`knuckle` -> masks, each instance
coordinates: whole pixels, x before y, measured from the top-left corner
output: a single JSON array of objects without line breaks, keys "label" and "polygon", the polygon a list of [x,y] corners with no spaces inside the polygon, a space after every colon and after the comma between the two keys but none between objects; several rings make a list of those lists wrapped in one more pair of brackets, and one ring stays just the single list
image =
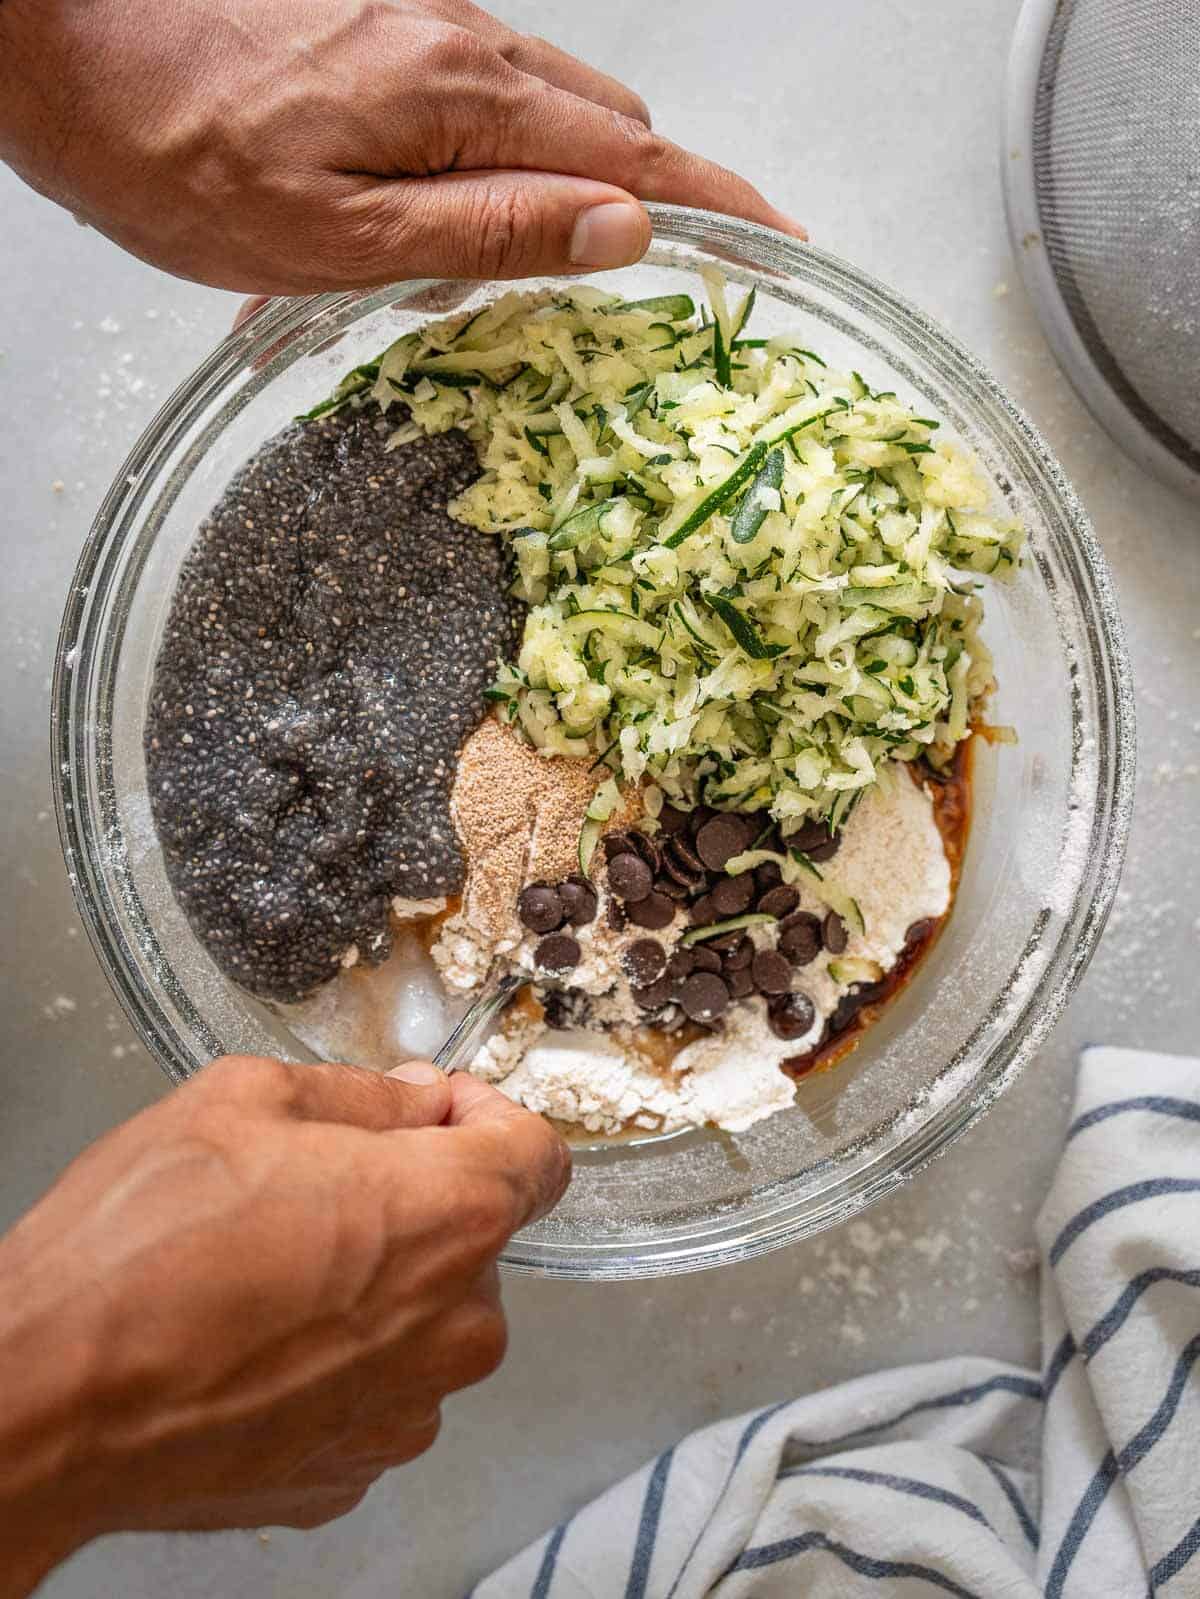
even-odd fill
[{"label": "knuckle", "polygon": [[315,1501],[296,1507],[282,1517],[282,1524],[301,1530],[312,1530],[349,1513],[361,1503],[370,1487],[370,1482],[347,1491],[332,1493]]},{"label": "knuckle", "polygon": [[432,82],[443,79],[475,75],[496,59],[495,53],[470,29],[449,21],[432,21],[426,26],[421,51],[421,66]]},{"label": "knuckle", "polygon": [[294,1074],[291,1067],[279,1060],[264,1057],[242,1056],[225,1056],[209,1064],[197,1081],[214,1100],[232,1100],[240,1103],[257,1102],[271,1106],[287,1105],[295,1092]]},{"label": "knuckle", "polygon": [[507,1185],[496,1181],[478,1180],[463,1188],[455,1205],[458,1234],[472,1259],[492,1257],[502,1249],[511,1234],[514,1218],[512,1197]]},{"label": "knuckle", "polygon": [[536,203],[517,186],[483,184],[468,216],[468,226],[471,236],[465,243],[483,275],[491,277],[519,277],[529,271],[542,259],[544,247],[544,223]]},{"label": "knuckle", "polygon": [[504,1360],[508,1346],[508,1327],[502,1311],[493,1306],[473,1303],[461,1310],[453,1335],[453,1357],[456,1386],[468,1386],[482,1381],[496,1372]]}]

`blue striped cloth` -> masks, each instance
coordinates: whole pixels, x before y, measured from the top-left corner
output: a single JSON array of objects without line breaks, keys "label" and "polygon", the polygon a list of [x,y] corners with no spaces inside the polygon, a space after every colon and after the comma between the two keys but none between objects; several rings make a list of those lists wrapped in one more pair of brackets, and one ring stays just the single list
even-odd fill
[{"label": "blue striped cloth", "polygon": [[942,1594],[962,1599],[1131,1599],[1200,1596],[1200,1421],[1200,1148],[1200,1062],[1101,1047],[1086,1052],[1060,1167],[1039,1219],[1045,1369],[1041,1374],[969,1357],[884,1372],[712,1426],[690,1436],[557,1528],[478,1586],[473,1599],[801,1599],[915,1599]]}]

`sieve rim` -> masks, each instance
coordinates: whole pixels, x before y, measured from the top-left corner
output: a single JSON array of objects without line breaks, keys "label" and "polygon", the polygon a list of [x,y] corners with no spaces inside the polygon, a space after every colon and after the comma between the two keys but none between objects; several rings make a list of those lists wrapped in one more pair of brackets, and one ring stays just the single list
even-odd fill
[{"label": "sieve rim", "polygon": [[[1092,353],[1063,294],[1046,250],[1035,172],[1035,119],[1048,49],[1056,22],[1073,10],[1075,0],[1024,0],[1015,25],[1008,59],[1001,131],[1000,167],[1007,222],[1013,256],[1040,327],[1060,367],[1081,400],[1112,440],[1143,469],[1190,498],[1200,499],[1200,471],[1187,460],[1197,453],[1131,389],[1132,405]],[[1165,442],[1163,435],[1179,440],[1178,450]],[[1158,428],[1147,425],[1146,417],[1154,418]],[[1097,329],[1096,339],[1101,348],[1106,348]],[[1112,366],[1119,375],[1120,367],[1114,356]]]}]

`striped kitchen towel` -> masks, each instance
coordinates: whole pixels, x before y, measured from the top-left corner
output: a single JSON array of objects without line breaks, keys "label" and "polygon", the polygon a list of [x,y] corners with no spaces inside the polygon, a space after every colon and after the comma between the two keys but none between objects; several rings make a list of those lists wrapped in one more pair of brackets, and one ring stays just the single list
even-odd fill
[{"label": "striped kitchen towel", "polygon": [[881,1373],[706,1428],[686,1438],[478,1585],[474,1599],[783,1599],[905,1599],[944,1594],[963,1599],[1184,1599],[1200,1591],[1200,1422],[1200,1098],[1200,1061],[1098,1047],[1085,1052],[1062,1161],[1037,1226],[1042,1255],[1043,1373],[968,1357]]}]

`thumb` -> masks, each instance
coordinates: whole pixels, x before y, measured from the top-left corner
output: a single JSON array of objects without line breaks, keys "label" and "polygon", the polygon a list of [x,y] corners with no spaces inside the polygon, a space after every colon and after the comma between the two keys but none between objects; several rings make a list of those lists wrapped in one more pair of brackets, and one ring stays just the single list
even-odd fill
[{"label": "thumb", "polygon": [[357,269],[370,282],[414,276],[511,279],[553,272],[609,269],[633,263],[644,255],[651,241],[651,223],[642,205],[623,189],[593,180],[540,171],[490,171],[446,173],[428,178],[384,181],[360,192],[354,202],[358,215],[354,235],[360,242]]},{"label": "thumb", "polygon": [[203,1099],[236,1105],[250,1112],[314,1122],[333,1123],[374,1131],[436,1126],[443,1122],[452,1110],[453,1096],[449,1077],[425,1061],[407,1061],[386,1075],[356,1066],[332,1063],[295,1063],[265,1058],[240,1056],[215,1060],[173,1096],[175,1103],[186,1106]]}]

